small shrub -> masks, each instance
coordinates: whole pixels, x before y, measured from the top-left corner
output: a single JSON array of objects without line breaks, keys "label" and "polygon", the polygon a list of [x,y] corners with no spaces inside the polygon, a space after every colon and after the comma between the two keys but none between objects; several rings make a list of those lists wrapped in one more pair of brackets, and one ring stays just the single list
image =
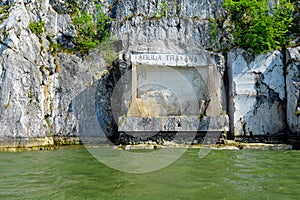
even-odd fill
[{"label": "small shrub", "polygon": [[84,11],[80,8],[82,6],[80,2],[73,0],[69,0],[66,4],[68,9],[71,16],[71,22],[75,29],[75,35],[71,42],[75,45],[71,47],[67,47],[60,43],[53,41],[50,35],[47,35],[46,38],[49,42],[50,51],[52,56],[56,57],[58,52],[73,53],[75,51],[79,52],[83,54],[88,53],[89,50],[93,49],[103,42],[107,40],[110,36],[110,34],[108,30],[109,26],[109,18],[103,11],[102,6],[95,1],[95,9],[93,13]]},{"label": "small shrub", "polygon": [[28,28],[34,33],[38,35],[42,35],[43,31],[44,33],[44,28],[45,22],[41,21],[37,22],[30,22]]},{"label": "small shrub", "polygon": [[161,15],[165,17],[167,17],[169,9],[170,9],[167,1],[163,1],[165,2],[162,2],[160,6],[161,6]]},{"label": "small shrub", "polygon": [[30,87],[30,91],[28,95],[28,96],[30,99],[30,103],[34,103],[33,102],[35,98],[34,94],[33,93],[31,88]]},{"label": "small shrub", "polygon": [[[292,38],[293,39],[294,39],[300,36],[300,1],[298,0],[290,0],[294,7],[293,18],[293,27],[292,25],[289,29],[289,32]],[[299,42],[298,42],[294,45],[299,45]]]},{"label": "small shrub", "polygon": [[4,6],[0,6],[0,14],[7,13],[10,7],[10,5],[6,5]]},{"label": "small shrub", "polygon": [[6,19],[8,18],[9,14],[8,9],[9,11],[10,6],[8,5],[4,6],[0,6],[0,23],[1,23]]},{"label": "small shrub", "polygon": [[182,5],[181,7],[180,2],[176,1],[175,0],[174,4],[176,12],[177,15],[180,16],[182,8]]},{"label": "small shrub", "polygon": [[169,13],[170,8],[167,1],[162,1],[164,2],[160,2],[158,5],[158,9],[155,13],[155,17],[158,18],[167,17],[168,15],[168,11]]},{"label": "small shrub", "polygon": [[210,40],[210,44],[213,45],[216,41],[218,36],[221,32],[221,30],[218,25],[218,24],[215,20],[211,19],[208,19],[209,23],[209,31],[208,33],[211,39]]},{"label": "small shrub", "polygon": [[46,38],[49,42],[49,49],[51,53],[52,56],[56,56],[57,54],[57,50],[58,46],[52,39],[50,35],[47,35]]},{"label": "small shrub", "polygon": [[76,43],[76,50],[83,52],[89,52],[87,51],[96,47],[96,46],[107,39],[110,35],[108,31],[107,30],[109,22],[109,18],[102,12],[102,8],[100,4],[96,4],[96,14],[94,15],[90,14],[86,12],[79,11],[79,9],[77,9],[72,18],[72,22],[75,28],[76,32],[76,37],[75,35]]}]

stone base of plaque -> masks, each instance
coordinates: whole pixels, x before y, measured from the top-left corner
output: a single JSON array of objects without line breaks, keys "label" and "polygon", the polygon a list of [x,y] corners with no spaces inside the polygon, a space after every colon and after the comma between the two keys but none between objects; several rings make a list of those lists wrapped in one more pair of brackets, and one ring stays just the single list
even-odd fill
[{"label": "stone base of plaque", "polygon": [[119,117],[119,125],[118,132],[156,132],[167,131],[174,132],[201,131],[229,131],[229,119],[227,115],[223,115],[219,116],[208,116],[201,119],[197,116],[170,116],[148,117]]}]

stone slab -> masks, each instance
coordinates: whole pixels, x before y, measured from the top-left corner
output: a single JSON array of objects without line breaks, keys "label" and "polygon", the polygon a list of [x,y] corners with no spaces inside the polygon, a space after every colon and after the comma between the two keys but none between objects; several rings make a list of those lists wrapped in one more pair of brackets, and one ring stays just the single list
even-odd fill
[{"label": "stone slab", "polygon": [[196,54],[174,54],[154,53],[133,53],[131,56],[131,60],[132,64],[143,65],[152,65],[171,66],[187,66],[185,67],[192,66],[207,66],[209,62],[207,57],[205,53],[201,52],[200,52]]},{"label": "stone slab", "polygon": [[148,132],[171,131],[225,131],[229,131],[229,119],[227,115],[220,115],[222,116],[214,117],[210,116],[202,118],[200,121],[199,116],[172,116],[150,117],[119,117],[119,125],[118,132]]}]

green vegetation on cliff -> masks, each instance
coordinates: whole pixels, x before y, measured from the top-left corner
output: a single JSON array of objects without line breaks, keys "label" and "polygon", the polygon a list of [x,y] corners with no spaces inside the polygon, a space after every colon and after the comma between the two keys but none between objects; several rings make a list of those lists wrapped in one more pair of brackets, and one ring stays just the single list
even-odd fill
[{"label": "green vegetation on cliff", "polygon": [[158,3],[159,9],[156,10],[155,15],[156,18],[167,17],[168,15],[168,13],[170,9],[169,5],[167,1],[163,1],[163,2]]},{"label": "green vegetation on cliff", "polygon": [[[296,38],[300,36],[300,1],[298,0],[291,0],[291,2],[292,2],[294,6],[293,19],[293,25],[290,29],[290,31],[292,38]],[[299,45],[299,41],[298,44],[295,45]]]},{"label": "green vegetation on cliff", "polygon": [[262,53],[283,47],[287,46],[289,43],[288,31],[292,24],[293,19],[292,15],[294,7],[292,3],[288,0],[279,0],[277,5],[273,5],[273,7],[269,8],[269,0],[225,0],[223,6],[228,12],[231,19],[232,28],[232,32],[235,39],[234,46],[239,47],[246,49],[251,48],[256,53]]},{"label": "green vegetation on cliff", "polygon": [[76,31],[76,35],[75,37],[76,41],[76,45],[75,49],[79,51],[86,52],[90,49],[94,48],[99,44],[107,39],[110,35],[108,30],[107,30],[109,22],[109,18],[103,13],[102,8],[100,4],[95,4],[95,14],[91,14],[87,12],[81,11],[76,6],[75,11],[73,14],[72,20],[72,24],[74,25]]},{"label": "green vegetation on cliff", "polygon": [[28,28],[34,33],[38,35],[40,35],[44,32],[44,28],[45,22],[41,21],[37,22],[30,22]]},{"label": "green vegetation on cliff", "polygon": [[8,18],[9,12],[8,11],[10,7],[11,6],[8,5],[4,6],[0,6],[0,23],[1,23],[6,19]]},{"label": "green vegetation on cliff", "polygon": [[[68,9],[68,13],[71,17],[71,23],[74,29],[74,34],[71,39],[69,39],[72,45],[68,46],[59,41],[55,42],[55,40],[49,35],[46,36],[46,38],[50,43],[50,49],[52,54],[55,55],[58,51],[62,51],[74,53],[75,50],[81,53],[87,53],[91,49],[95,48],[101,43],[108,39],[110,35],[108,28],[109,28],[109,17],[104,13],[101,5],[94,1],[94,7],[88,8],[84,7],[81,3],[74,0],[70,0],[67,4]],[[28,27],[32,32],[38,36],[42,36],[42,34],[46,31],[45,22],[43,21],[33,21],[29,23]],[[2,11],[0,8],[0,13]]]}]

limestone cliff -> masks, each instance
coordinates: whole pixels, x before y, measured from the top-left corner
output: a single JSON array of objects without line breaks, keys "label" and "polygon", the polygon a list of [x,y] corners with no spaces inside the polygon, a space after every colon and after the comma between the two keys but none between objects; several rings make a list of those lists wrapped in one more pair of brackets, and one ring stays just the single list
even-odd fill
[{"label": "limestone cliff", "polygon": [[[41,137],[58,135],[73,136],[78,135],[78,122],[73,112],[72,100],[81,92],[90,86],[101,77],[102,72],[105,68],[105,62],[96,52],[92,52],[83,58],[79,56],[61,52],[56,52],[51,46],[65,36],[72,36],[72,28],[69,14],[59,14],[55,9],[58,2],[46,0],[44,1],[28,1],[19,0],[15,1],[1,1],[4,10],[1,15],[0,34],[0,105],[0,125],[1,129],[0,133],[0,137],[9,138],[22,138]],[[44,30],[42,34],[36,34],[29,29],[29,23],[40,21],[45,22]]]},{"label": "limestone cliff", "polygon": [[[287,133],[291,134],[295,134],[299,133],[298,124],[299,108],[297,82],[299,75],[297,68],[298,64],[298,53],[297,48],[272,52],[261,55],[255,55],[249,51],[238,49],[233,49],[226,53],[221,54],[215,53],[229,48],[232,38],[227,29],[228,25],[228,17],[226,13],[222,8],[223,1],[194,1],[175,1],[169,4],[169,9],[165,17],[156,17],[156,13],[160,8],[161,4],[156,1],[131,2],[124,1],[118,2],[112,7],[111,16],[115,20],[112,24],[112,30],[117,37],[121,38],[124,52],[132,51],[161,52],[174,52],[178,53],[191,52],[195,51],[200,52],[204,51],[216,54],[212,59],[212,63],[217,63],[218,68],[225,83],[227,102],[225,98],[224,103],[228,103],[225,109],[230,117],[231,134],[236,137],[272,136],[277,135],[281,136]],[[271,7],[275,1],[269,1]],[[225,62],[221,61],[225,58]]]},{"label": "limestone cliff", "polygon": [[[299,121],[300,114],[299,77],[299,48],[291,48],[286,51],[275,51],[263,55],[255,56],[244,50],[235,49],[225,53],[230,47],[232,37],[227,30],[229,20],[225,11],[222,7],[223,1],[207,0],[181,0],[171,1],[149,0],[96,1],[103,5],[104,10],[111,19],[110,31],[114,39],[121,44],[119,49],[120,59],[105,71],[106,66],[111,64],[104,61],[98,49],[93,50],[84,56],[77,52],[53,51],[53,44],[59,44],[70,49],[74,43],[74,28],[71,22],[71,14],[69,6],[74,1],[68,0],[8,0],[0,2],[0,129],[0,138],[27,138],[53,136],[79,136],[81,128],[78,112],[87,117],[88,113],[82,113],[85,105],[90,105],[93,109],[87,110],[97,117],[99,125],[93,127],[92,123],[85,125],[96,131],[99,127],[110,135],[116,130],[111,111],[112,107],[110,100],[113,88],[124,73],[132,67],[128,55],[132,52],[181,53],[191,53],[203,52],[209,57],[210,63],[216,66],[216,82],[224,83],[224,88],[220,88],[219,94],[222,99],[222,110],[227,112],[230,117],[231,135],[238,136],[273,135],[280,132],[300,134]],[[43,32],[39,34],[32,31],[29,27],[31,22],[45,22]],[[93,10],[96,2],[87,0],[81,0],[77,2],[84,10]],[[94,118],[85,121],[94,122]]]}]

